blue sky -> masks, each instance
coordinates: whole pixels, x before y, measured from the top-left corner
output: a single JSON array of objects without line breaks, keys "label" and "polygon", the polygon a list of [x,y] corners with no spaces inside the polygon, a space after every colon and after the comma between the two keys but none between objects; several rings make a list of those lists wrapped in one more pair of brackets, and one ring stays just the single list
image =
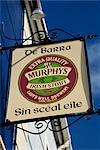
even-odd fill
[{"label": "blue sky", "polygon": [[[85,1],[87,0],[81,1],[71,1],[64,0],[66,1],[56,0],[57,1],[52,0],[48,1],[46,0],[42,0],[43,9],[46,15],[46,20],[48,27],[49,30],[53,28],[60,28],[65,30],[75,35],[87,35],[94,34],[99,35],[99,37],[90,40],[86,40],[88,56],[90,73],[91,82],[92,90],[93,102],[94,106],[94,110],[99,109],[100,109],[100,5],[100,1],[95,0],[89,1],[91,0]],[[100,115],[96,115],[92,116],[86,117],[82,119],[75,124],[73,124],[70,128],[71,137],[74,150],[99,150],[100,148]],[[68,118],[69,122],[69,123],[76,119],[78,117],[70,117],[72,118]],[[61,38],[60,36],[59,39],[63,38],[62,37],[66,39],[67,37],[64,33]]]}]

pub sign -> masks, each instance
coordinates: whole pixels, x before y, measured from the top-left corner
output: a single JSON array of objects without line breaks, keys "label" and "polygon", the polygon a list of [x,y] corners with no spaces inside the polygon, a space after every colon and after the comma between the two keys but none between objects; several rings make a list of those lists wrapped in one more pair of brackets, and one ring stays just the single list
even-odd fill
[{"label": "pub sign", "polygon": [[87,66],[86,50],[84,45],[84,40],[77,39],[75,40],[65,41],[53,43],[24,47],[20,48],[16,48],[13,52],[12,57],[12,64],[10,82],[7,111],[6,120],[9,120],[11,122],[32,119],[45,118],[57,116],[70,115],[82,113],[86,113],[90,109],[91,105],[90,100],[90,88],[88,71]]}]

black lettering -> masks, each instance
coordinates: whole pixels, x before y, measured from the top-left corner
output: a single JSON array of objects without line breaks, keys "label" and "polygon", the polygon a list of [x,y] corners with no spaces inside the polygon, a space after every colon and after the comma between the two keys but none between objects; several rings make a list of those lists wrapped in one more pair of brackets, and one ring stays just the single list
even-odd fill
[{"label": "black lettering", "polygon": [[31,54],[32,52],[32,50],[25,50],[25,55],[27,56]]},{"label": "black lettering", "polygon": [[78,107],[81,107],[82,106],[82,102],[80,102],[76,103],[77,108]]},{"label": "black lettering", "polygon": [[50,48],[48,49],[47,50],[48,53],[52,52],[52,48]]},{"label": "black lettering", "polygon": [[58,110],[61,110],[60,105],[59,103],[58,106]]},{"label": "black lettering", "polygon": [[24,109],[23,107],[22,114],[23,115],[30,114],[31,112],[31,110],[29,109]]},{"label": "black lettering", "polygon": [[45,111],[48,112],[50,111],[50,106],[49,106],[45,108]]},{"label": "black lettering", "polygon": [[73,101],[70,106],[72,107],[70,108],[76,108],[76,104],[75,101]]},{"label": "black lettering", "polygon": [[41,112],[44,112],[44,109],[46,108],[42,107],[38,110]]},{"label": "black lettering", "polygon": [[21,109],[19,108],[18,107],[15,111],[15,115],[18,116],[21,114]]},{"label": "black lettering", "polygon": [[37,54],[37,50],[33,50],[33,52],[32,52],[34,55]]},{"label": "black lettering", "polygon": [[32,76],[36,77],[35,76],[33,71],[32,74],[28,73],[28,78],[30,79],[34,77]]},{"label": "black lettering", "polygon": [[59,50],[58,47],[54,47],[53,50],[54,52]]},{"label": "black lettering", "polygon": [[71,101],[70,103],[64,105],[64,109],[67,109],[80,107],[82,106],[82,102],[78,102],[76,103],[75,101]]},{"label": "black lettering", "polygon": [[46,53],[46,48],[44,47],[45,48],[41,48],[41,53]]},{"label": "black lettering", "polygon": [[53,106],[51,109],[52,111],[56,111],[57,110],[57,106]]},{"label": "black lettering", "polygon": [[69,46],[66,46],[66,50],[70,50],[71,48],[70,44]]},{"label": "black lettering", "polygon": [[64,107],[64,109],[69,109],[69,104],[65,104]]},{"label": "black lettering", "polygon": [[36,108],[32,111],[35,113],[38,113],[38,108]]},{"label": "black lettering", "polygon": [[60,52],[61,51],[64,51],[66,49],[64,48],[66,47],[63,46],[59,47]]}]

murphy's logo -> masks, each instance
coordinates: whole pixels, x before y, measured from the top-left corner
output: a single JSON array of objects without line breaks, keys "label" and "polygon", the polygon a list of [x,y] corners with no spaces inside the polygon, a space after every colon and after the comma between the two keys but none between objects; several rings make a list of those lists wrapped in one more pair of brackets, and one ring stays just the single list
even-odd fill
[{"label": "murphy's logo", "polygon": [[68,95],[74,88],[76,84],[77,80],[77,70],[75,66],[72,61],[65,57],[63,57],[59,55],[44,55],[46,56],[39,57],[33,60],[26,66],[25,66],[20,75],[19,80],[19,89],[22,95],[28,100],[32,102],[39,103],[44,103],[42,104],[53,102],[60,100],[64,97]]}]

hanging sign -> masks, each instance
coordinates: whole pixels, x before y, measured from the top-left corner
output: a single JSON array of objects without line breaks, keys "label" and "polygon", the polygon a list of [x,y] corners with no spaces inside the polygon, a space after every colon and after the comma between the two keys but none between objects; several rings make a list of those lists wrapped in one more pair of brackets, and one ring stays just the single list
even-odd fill
[{"label": "hanging sign", "polygon": [[11,122],[32,119],[54,116],[71,115],[81,113],[86,113],[89,109],[91,107],[90,102],[90,95],[89,82],[87,68],[87,63],[86,54],[84,46],[84,40],[76,39],[77,40],[52,43],[44,45],[33,46],[20,48],[16,48],[13,52],[12,59],[12,64],[11,73],[10,86],[7,111],[6,120],[9,120]]}]

